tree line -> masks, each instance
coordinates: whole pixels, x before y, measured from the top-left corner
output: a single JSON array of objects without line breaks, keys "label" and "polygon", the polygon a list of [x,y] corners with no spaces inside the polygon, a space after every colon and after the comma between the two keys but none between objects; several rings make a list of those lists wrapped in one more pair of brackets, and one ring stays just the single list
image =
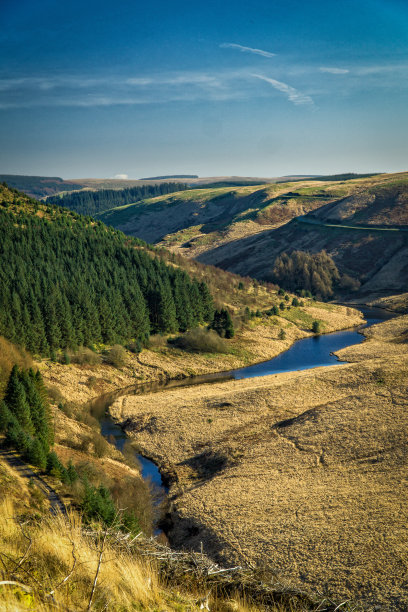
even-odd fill
[{"label": "tree line", "polygon": [[144,344],[151,333],[171,333],[188,329],[212,321],[214,311],[212,297],[205,283],[192,278],[183,270],[167,264],[143,250],[142,242],[125,236],[122,232],[56,207],[44,206],[34,201],[42,217],[37,216],[22,205],[0,209],[0,335],[34,353],[49,355],[56,349],[75,348],[102,342],[107,344],[124,343],[135,339]]},{"label": "tree line", "polygon": [[140,200],[179,191],[188,189],[187,185],[183,183],[166,182],[153,185],[146,185],[117,190],[113,189],[106,189],[95,191],[85,190],[68,193],[61,196],[52,196],[47,199],[47,204],[54,204],[59,206],[63,206],[80,214],[94,216],[106,210],[117,207],[133,203]]}]

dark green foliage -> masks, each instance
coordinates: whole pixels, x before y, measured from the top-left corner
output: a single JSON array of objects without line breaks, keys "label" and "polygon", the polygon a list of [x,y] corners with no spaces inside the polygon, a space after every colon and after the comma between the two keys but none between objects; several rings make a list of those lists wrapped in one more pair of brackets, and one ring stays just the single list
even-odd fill
[{"label": "dark green foliage", "polygon": [[32,464],[42,469],[45,469],[47,462],[45,451],[38,438],[34,438],[28,448],[26,452],[26,456],[28,461]]},{"label": "dark green foliage", "polygon": [[54,451],[52,451],[47,455],[46,466],[47,472],[51,475],[57,478],[61,479],[62,473],[64,469],[65,469]]},{"label": "dark green foliage", "polygon": [[241,280],[238,284],[238,290],[244,290],[244,284]]},{"label": "dark green foliage", "polygon": [[6,432],[8,425],[13,421],[11,413],[6,404],[4,401],[0,401],[0,432]]},{"label": "dark green foliage", "polygon": [[107,525],[112,525],[115,519],[116,513],[115,505],[109,490],[102,484],[97,488],[91,485],[85,480],[84,485],[85,488],[83,498],[80,507],[83,512],[85,517],[88,521],[95,520],[100,520]]},{"label": "dark green foliage", "polygon": [[271,310],[271,314],[276,315],[274,316],[279,316],[279,308],[275,305],[274,305]]},{"label": "dark green foliage", "polygon": [[321,322],[317,320],[314,320],[312,326],[312,332],[318,334],[321,332]]},{"label": "dark green foliage", "polygon": [[287,290],[294,291],[302,289],[309,293],[311,292],[323,298],[333,295],[333,287],[340,281],[340,276],[336,266],[333,260],[325,251],[315,254],[299,251],[295,251],[290,254],[284,253],[276,259],[272,273],[272,280],[285,286]]},{"label": "dark green foliage", "polygon": [[78,474],[71,460],[69,460],[66,470],[69,484],[71,484],[75,483],[78,479]]},{"label": "dark green foliage", "polygon": [[233,337],[235,333],[231,317],[227,309],[222,308],[221,310],[215,310],[212,323],[211,322],[210,328],[215,330],[218,334],[220,336],[224,338],[229,339]]},{"label": "dark green foliage", "polygon": [[154,258],[141,248],[143,243],[135,239],[130,239],[120,232],[56,207],[49,207],[53,221],[25,213],[23,208],[13,212],[0,211],[0,335],[32,352],[56,358],[56,349],[71,349],[101,342],[109,344],[124,343],[138,340],[143,344],[150,333],[182,331],[213,319],[212,299],[206,284],[190,278],[183,270],[166,265],[160,258]]},{"label": "dark green foliage", "polygon": [[292,305],[295,307],[299,307],[300,303],[298,299],[298,297],[297,299],[296,297],[292,299]]},{"label": "dark green foliage", "polygon": [[134,512],[130,510],[126,510],[122,512],[117,510],[115,503],[109,490],[102,484],[97,487],[90,485],[86,478],[83,480],[84,488],[84,492],[80,507],[87,522],[96,521],[100,521],[106,526],[110,526],[114,525],[136,534],[141,531],[139,521]]},{"label": "dark green foliage", "polygon": [[280,340],[284,340],[286,337],[286,331],[285,333],[284,329],[280,329],[278,336],[278,337]]},{"label": "dark green foliage", "polygon": [[50,414],[44,391],[44,386],[40,373],[32,370],[21,370],[15,365],[10,374],[5,393],[4,401],[0,403],[0,431],[6,432],[6,443],[22,453],[29,462],[43,469],[46,465],[47,455],[53,440]]},{"label": "dark green foliage", "polygon": [[117,190],[113,189],[106,189],[94,191],[89,190],[72,192],[61,196],[55,196],[47,198],[47,204],[54,204],[59,206],[63,206],[80,214],[93,216],[106,210],[134,203],[140,200],[170,193],[184,190],[189,187],[182,183],[174,183],[162,183],[154,185],[146,185]]},{"label": "dark green foliage", "polygon": [[285,310],[285,304],[284,302],[280,302],[279,306],[280,310]]}]

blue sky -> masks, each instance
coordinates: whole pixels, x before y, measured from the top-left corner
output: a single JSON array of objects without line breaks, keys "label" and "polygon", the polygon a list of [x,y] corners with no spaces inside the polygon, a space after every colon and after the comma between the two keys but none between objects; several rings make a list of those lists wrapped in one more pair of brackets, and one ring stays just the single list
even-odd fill
[{"label": "blue sky", "polygon": [[397,171],[407,169],[408,137],[408,3],[404,0],[342,0],[230,1],[184,2],[121,0],[115,1],[1,0],[0,65],[0,173],[55,175],[67,178],[128,176],[132,178],[161,174],[174,174],[270,176],[351,171]]}]

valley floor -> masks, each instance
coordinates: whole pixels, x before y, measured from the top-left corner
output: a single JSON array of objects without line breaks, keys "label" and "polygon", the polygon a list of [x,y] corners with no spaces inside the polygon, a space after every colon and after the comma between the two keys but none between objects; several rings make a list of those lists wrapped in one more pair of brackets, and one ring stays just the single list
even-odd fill
[{"label": "valley floor", "polygon": [[406,468],[408,441],[407,385],[408,381],[408,316],[402,316],[367,329],[367,342],[341,350],[341,357],[350,363],[339,366],[160,392],[152,396],[120,397],[111,408],[112,417],[126,425],[129,434],[148,456],[155,458],[172,480],[170,491],[172,528],[169,533],[172,544],[199,549],[202,541],[205,552],[227,563],[241,563],[266,566],[274,571],[284,583],[359,601],[368,609],[407,610],[406,578],[408,570],[407,521],[408,484]]}]

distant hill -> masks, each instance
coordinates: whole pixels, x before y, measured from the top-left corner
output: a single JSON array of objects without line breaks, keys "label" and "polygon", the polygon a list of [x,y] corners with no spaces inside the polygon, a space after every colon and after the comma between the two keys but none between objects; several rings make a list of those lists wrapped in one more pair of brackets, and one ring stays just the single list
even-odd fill
[{"label": "distant hill", "polygon": [[150,177],[142,178],[139,180],[156,180],[177,179],[199,179],[198,175],[185,175],[182,174],[178,175],[169,175]]},{"label": "distant hill", "polygon": [[62,178],[58,177],[29,176],[23,175],[8,175],[4,174],[0,176],[0,182],[4,182],[9,186],[24,192],[25,193],[30,196],[40,198],[46,196],[55,194],[64,191],[71,191],[81,189],[83,187],[81,184],[63,180]]},{"label": "distant hill", "polygon": [[[107,211],[100,216],[101,220],[127,233],[167,247],[176,252],[242,275],[249,275],[264,280],[272,280],[271,272],[275,258],[284,251],[303,250],[313,253],[324,249],[332,255],[341,272],[347,274],[362,284],[360,294],[407,291],[408,266],[407,233],[392,235],[374,231],[374,226],[408,226],[408,173],[375,175],[331,180],[310,179],[273,184],[200,188],[144,200],[136,204]],[[295,223],[295,218],[303,214],[322,223],[333,222],[373,226],[373,233]]]},{"label": "distant hill", "polygon": [[113,207],[122,206],[136,202],[144,198],[152,197],[186,189],[188,186],[182,183],[168,182],[159,182],[154,184],[136,186],[123,189],[108,189],[92,190],[86,189],[78,191],[65,193],[53,196],[47,198],[47,203],[62,206],[81,214],[93,216]]}]

